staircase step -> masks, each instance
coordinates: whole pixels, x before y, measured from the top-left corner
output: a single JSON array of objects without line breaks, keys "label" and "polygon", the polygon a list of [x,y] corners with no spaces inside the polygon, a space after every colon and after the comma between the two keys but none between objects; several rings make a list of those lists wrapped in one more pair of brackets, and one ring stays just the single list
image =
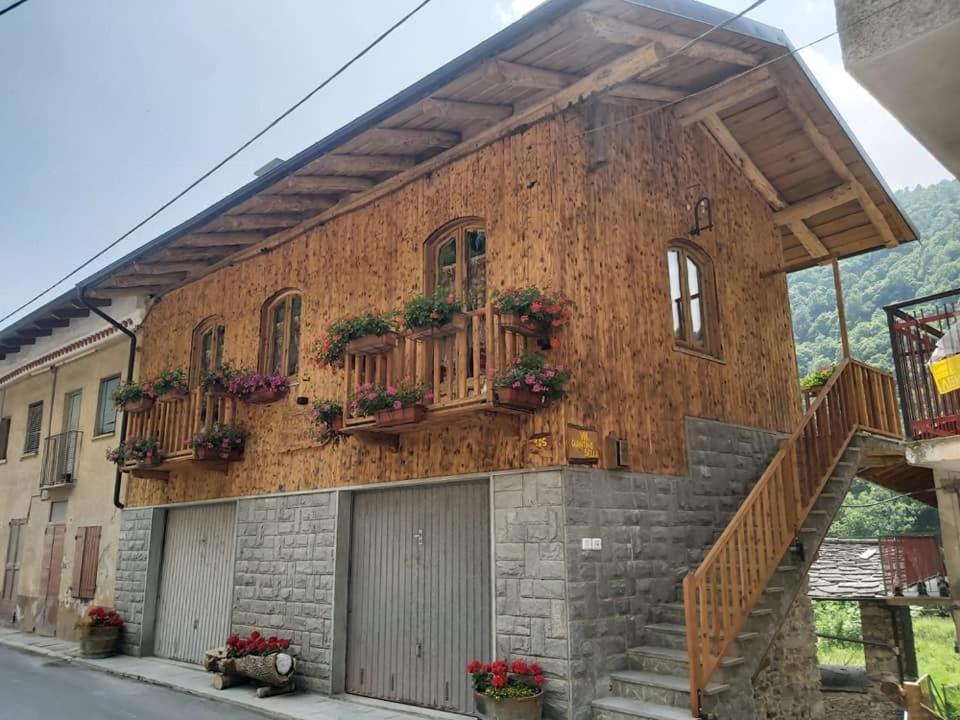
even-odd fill
[{"label": "staircase step", "polygon": [[785,588],[781,586],[769,586],[764,589],[764,593],[770,595],[777,595],[785,593]]},{"label": "staircase step", "polygon": [[825,510],[817,509],[810,511],[809,516],[825,517],[829,517],[830,513]]},{"label": "staircase step", "polygon": [[[646,624],[647,638],[648,642],[656,642],[656,647],[665,647],[682,650],[686,648],[687,639],[686,626],[681,624],[666,623]],[[757,638],[758,632],[741,632],[736,635],[737,642],[748,642]]]},{"label": "staircase step", "polygon": [[[683,677],[637,671],[618,671],[611,674],[611,679],[628,684],[643,685],[678,692],[689,693],[689,679]],[[718,683],[710,683],[703,691],[705,695],[717,695],[729,689],[729,685]]]},{"label": "staircase step", "polygon": [[594,710],[594,718],[602,718],[602,720],[620,720],[624,718],[639,718],[643,720],[691,720],[691,715],[689,709],[683,709],[632,699],[611,697],[594,700],[591,705]]},{"label": "staircase step", "polygon": [[[676,674],[686,677],[688,672],[688,652],[684,649],[668,648],[646,645],[627,649],[628,656],[640,660],[642,665],[646,660],[653,661],[645,664],[654,665],[661,663],[677,670]],[[725,657],[720,663],[720,667],[725,668],[733,667],[743,664],[745,660],[743,657]],[[668,671],[655,667],[645,667],[638,668],[643,671],[660,673]]]}]

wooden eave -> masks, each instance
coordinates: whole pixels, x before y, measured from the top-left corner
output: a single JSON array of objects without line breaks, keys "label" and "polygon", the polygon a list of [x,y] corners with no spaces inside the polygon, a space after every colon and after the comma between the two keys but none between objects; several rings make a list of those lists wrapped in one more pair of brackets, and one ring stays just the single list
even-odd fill
[{"label": "wooden eave", "polygon": [[[5,360],[7,356],[19,353],[22,347],[36,344],[36,338],[51,336],[56,328],[65,328],[74,319],[90,316],[90,309],[82,304],[74,290],[62,295],[0,331],[0,361]],[[112,300],[104,298],[89,299],[91,304],[100,308],[109,306]]]},{"label": "wooden eave", "polygon": [[[162,294],[291,239],[343,213],[353,211],[453,161],[574,105],[594,97],[635,107],[638,113],[662,107],[684,125],[696,126],[713,138],[747,177],[778,218],[784,250],[784,272],[915,239],[915,234],[857,145],[794,57],[764,65],[789,51],[776,31],[754,32],[733,24],[675,56],[671,55],[718,20],[714,18],[690,19],[705,10],[696,3],[651,1],[641,6],[627,0],[551,0],[516,24],[373,111],[197,216],[94,276],[87,286],[93,296]],[[805,203],[816,211],[808,216],[789,211]]]}]

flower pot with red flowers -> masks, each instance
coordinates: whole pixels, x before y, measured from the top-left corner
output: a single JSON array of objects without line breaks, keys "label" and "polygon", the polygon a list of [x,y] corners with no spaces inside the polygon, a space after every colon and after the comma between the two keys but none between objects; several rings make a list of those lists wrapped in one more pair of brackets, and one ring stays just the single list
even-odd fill
[{"label": "flower pot with red flowers", "polygon": [[572,300],[561,293],[555,293],[541,290],[533,285],[525,288],[511,288],[504,291],[494,291],[492,301],[494,310],[500,317],[500,327],[525,336],[547,338],[555,341],[548,344],[552,347],[556,347],[555,339],[550,336],[568,322],[575,306]]},{"label": "flower pot with red flowers", "polygon": [[112,395],[112,399],[115,406],[127,413],[140,413],[148,411],[153,408],[157,395],[150,382],[129,382],[121,385]]},{"label": "flower pot with red flowers", "polygon": [[383,386],[376,386],[369,383],[356,387],[350,408],[355,417],[375,416],[376,426],[384,427],[410,424],[419,422],[424,418],[426,411],[425,403],[432,403],[433,396],[422,387],[402,384]]},{"label": "flower pot with red flowers", "polygon": [[107,657],[115,654],[118,640],[124,624],[120,615],[114,610],[95,605],[89,609],[84,618],[77,623],[80,633],[80,648],[82,657]]},{"label": "flower pot with red flowers", "polygon": [[218,396],[224,396],[229,395],[229,383],[241,373],[228,362],[224,362],[201,373],[199,380],[199,386],[207,394]]},{"label": "flower pot with red flowers", "polygon": [[410,338],[414,340],[448,337],[464,331],[466,327],[467,317],[462,311],[462,304],[453,294],[441,289],[433,295],[420,295],[406,301],[402,320]]},{"label": "flower pot with red flowers", "polygon": [[511,662],[504,660],[496,660],[489,664],[474,660],[467,665],[466,669],[472,680],[476,709],[480,716],[488,720],[541,720],[543,711],[543,691],[546,681],[541,668],[538,664],[516,659]]},{"label": "flower pot with red flowers", "polygon": [[338,319],[328,327],[326,337],[314,346],[314,353],[319,363],[324,366],[342,367],[345,353],[360,354],[380,354],[395,348],[399,342],[397,334],[398,327],[396,311],[380,312],[371,310],[354,316],[348,316]]},{"label": "flower pot with red flowers", "polygon": [[265,637],[255,630],[248,637],[230,636],[226,641],[226,657],[218,662],[216,670],[241,675],[260,683],[275,686],[280,686],[288,684],[295,669],[295,659],[289,651],[291,643],[289,639],[273,636]]},{"label": "flower pot with red flowers", "polygon": [[290,386],[289,377],[280,374],[240,373],[231,379],[227,385],[227,389],[230,394],[245,402],[253,404],[267,404],[275,402],[281,399],[289,392]]},{"label": "flower pot with red flowers", "polygon": [[318,400],[315,404],[310,416],[311,421],[317,426],[317,439],[324,443],[331,442],[339,437],[343,422],[343,408],[338,402],[327,400]]},{"label": "flower pot with red flowers", "polygon": [[194,459],[200,461],[237,461],[242,460],[247,436],[247,431],[237,426],[215,424],[193,436],[188,444],[194,450]]},{"label": "flower pot with red flowers", "polygon": [[176,402],[185,399],[189,396],[189,390],[186,373],[182,368],[167,368],[149,381],[156,393],[158,402]]},{"label": "flower pot with red flowers", "polygon": [[560,365],[555,365],[547,361],[544,353],[531,353],[517,359],[503,372],[496,377],[494,383],[497,404],[517,409],[530,411],[546,407],[553,400],[564,398],[571,375],[570,370]]},{"label": "flower pot with red flowers", "polygon": [[162,464],[165,458],[164,452],[159,446],[159,442],[154,438],[129,438],[117,447],[107,451],[106,456],[109,461],[120,466],[132,464],[139,468],[150,468]]}]

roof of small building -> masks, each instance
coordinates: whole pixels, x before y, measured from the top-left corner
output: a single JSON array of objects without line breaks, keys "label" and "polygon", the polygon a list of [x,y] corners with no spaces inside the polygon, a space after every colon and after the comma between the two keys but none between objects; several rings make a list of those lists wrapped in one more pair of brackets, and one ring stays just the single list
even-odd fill
[{"label": "roof of small building", "polygon": [[811,598],[841,600],[887,598],[887,594],[884,583],[879,544],[876,539],[838,539],[826,538],[821,546],[818,555],[809,572],[809,594]]}]

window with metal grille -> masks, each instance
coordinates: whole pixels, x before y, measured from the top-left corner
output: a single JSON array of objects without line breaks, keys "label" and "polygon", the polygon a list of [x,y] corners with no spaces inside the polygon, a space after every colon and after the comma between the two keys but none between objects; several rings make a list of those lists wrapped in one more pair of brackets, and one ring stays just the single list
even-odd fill
[{"label": "window with metal grille", "polygon": [[10,427],[10,417],[0,418],[0,461],[7,459],[7,452]]},{"label": "window with metal grille", "polygon": [[78,527],[75,539],[75,550],[72,581],[72,594],[74,598],[83,599],[94,599],[96,592],[101,526]]},{"label": "window with metal grille", "polygon": [[117,414],[117,409],[112,400],[113,393],[120,386],[120,376],[116,375],[100,380],[95,428],[95,436],[115,433]]},{"label": "window with metal grille", "polygon": [[28,405],[27,423],[24,446],[24,454],[34,454],[38,452],[40,443],[43,411],[43,401],[34,403]]}]

